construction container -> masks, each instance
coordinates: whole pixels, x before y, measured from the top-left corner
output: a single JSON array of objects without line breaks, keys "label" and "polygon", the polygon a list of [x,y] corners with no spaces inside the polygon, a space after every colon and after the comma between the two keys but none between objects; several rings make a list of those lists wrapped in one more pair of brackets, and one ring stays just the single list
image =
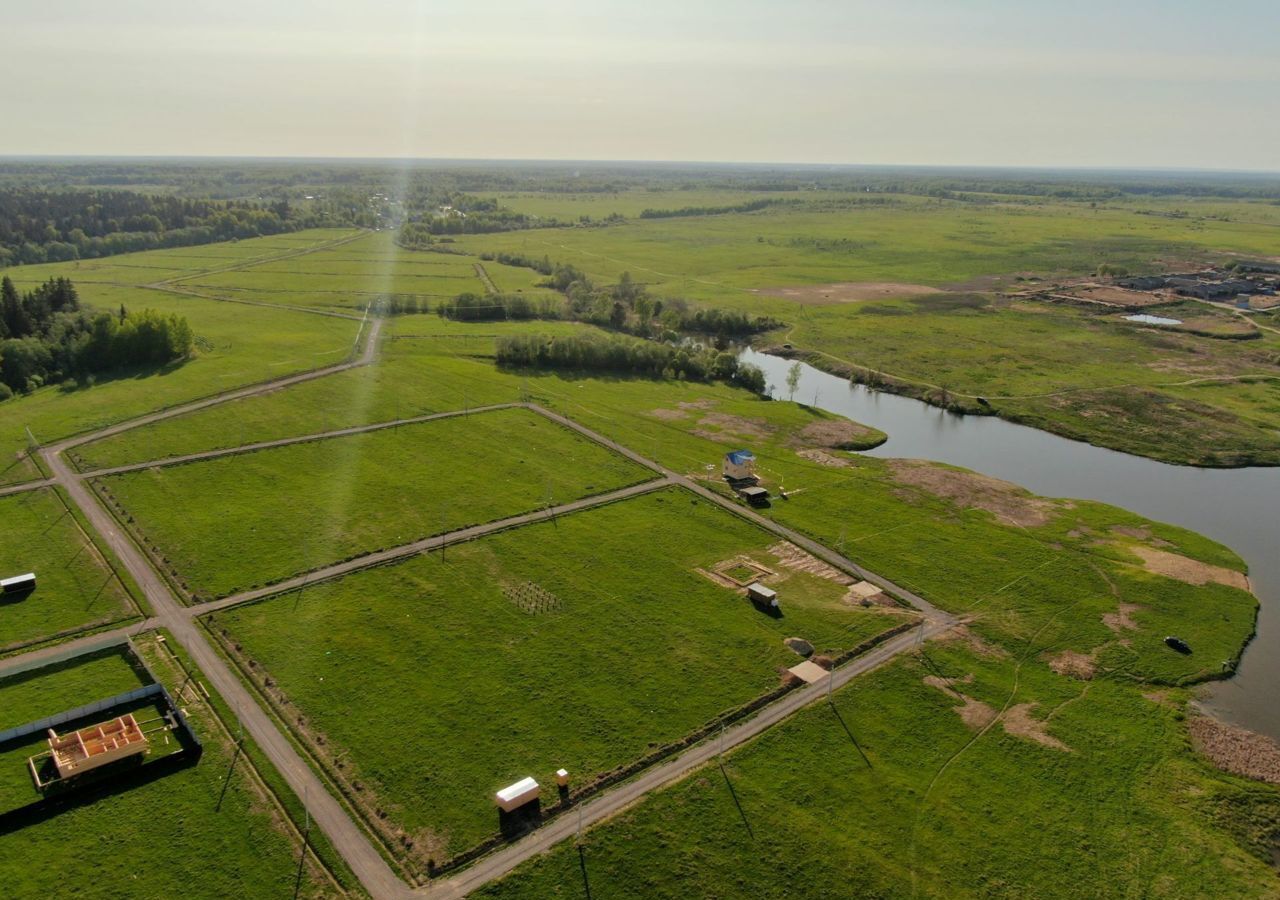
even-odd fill
[{"label": "construction container", "polygon": [[758,606],[776,608],[778,607],[778,599],[775,591],[760,583],[756,582],[747,587],[747,595],[750,600]]},{"label": "construction container", "polygon": [[16,593],[34,590],[36,583],[36,577],[34,573],[28,573],[26,574],[4,579],[0,579],[0,593]]},{"label": "construction container", "polygon": [[540,785],[531,777],[526,777],[498,791],[495,795],[495,802],[499,808],[508,813],[538,799],[540,794]]}]

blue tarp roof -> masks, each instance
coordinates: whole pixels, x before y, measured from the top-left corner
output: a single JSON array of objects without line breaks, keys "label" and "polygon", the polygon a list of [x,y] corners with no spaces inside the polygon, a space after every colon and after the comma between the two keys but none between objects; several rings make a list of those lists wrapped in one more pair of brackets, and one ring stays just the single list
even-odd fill
[{"label": "blue tarp roof", "polygon": [[736,465],[742,465],[754,461],[755,457],[751,451],[743,449],[729,452],[725,455],[728,461]]}]

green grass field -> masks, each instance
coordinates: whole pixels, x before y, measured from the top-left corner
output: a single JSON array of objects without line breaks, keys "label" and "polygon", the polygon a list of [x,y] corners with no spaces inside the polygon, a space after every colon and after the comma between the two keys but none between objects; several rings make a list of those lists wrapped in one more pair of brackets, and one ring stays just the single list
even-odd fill
[{"label": "green grass field", "polygon": [[81,289],[82,301],[104,310],[123,304],[134,309],[150,309],[186,316],[197,336],[198,352],[194,359],[159,370],[97,378],[92,386],[80,387],[73,382],[43,388],[32,394],[0,403],[0,483],[25,481],[37,476],[29,460],[17,461],[17,454],[29,447],[28,428],[41,444],[106,426],[162,408],[254,383],[343,362],[349,356],[360,324],[356,321],[215,301],[136,288],[87,285]]},{"label": "green grass field", "polygon": [[[395,833],[407,833],[415,848],[408,853],[418,868],[433,857],[438,863],[497,831],[491,792],[529,773],[548,783],[555,768],[568,767],[578,785],[682,736],[718,714],[778,687],[781,669],[801,661],[782,639],[801,635],[820,652],[839,653],[904,620],[901,615],[846,605],[841,584],[786,568],[769,551],[775,537],[681,490],[670,489],[492,536],[217,614],[209,629],[235,647],[260,689],[289,698],[289,709],[303,715],[310,744],[367,807],[387,812]],[[744,553],[777,572],[783,617],[775,619],[753,608],[742,593],[698,572]]]},{"label": "green grass field", "polygon": [[[1271,897],[1277,888],[1267,831],[1280,817],[1277,790],[1217,772],[1187,752],[1181,697],[1151,695],[1113,681],[1073,683],[1029,662],[997,660],[952,646],[929,646],[927,659],[906,658],[837,692],[834,707],[818,703],[727,758],[723,769],[710,765],[587,833],[580,852],[570,840],[476,895],[489,898],[580,898],[628,898],[848,896],[910,897]],[[984,731],[965,724],[961,701],[925,680],[943,677],[962,695],[1005,715]]]},{"label": "green grass field", "polygon": [[133,529],[152,541],[168,567],[197,599],[223,596],[378,549],[611,490],[648,479],[650,472],[526,410],[501,410],[104,478],[100,480],[133,519]]},{"label": "green grass field", "polygon": [[0,655],[83,630],[124,622],[138,616],[138,607],[111,568],[52,488],[46,488],[0,497],[0,578],[34,572],[37,576],[37,590],[19,599],[0,598]]},{"label": "green grass field", "polygon": [[[89,897],[172,896],[205,897],[291,895],[294,889],[299,841],[283,830],[280,814],[241,754],[233,765],[233,747],[205,701],[188,701],[183,705],[206,750],[198,763],[144,784],[66,809],[51,817],[0,836],[0,876],[10,896],[21,897],[68,893]],[[0,681],[0,727],[9,727],[140,686],[146,678],[117,651]],[[337,890],[313,861],[302,870],[301,895],[310,897],[336,896]],[[0,795],[13,797],[31,789],[24,758],[0,754],[0,766],[18,765],[26,783],[6,772],[0,782]],[[166,666],[149,636],[139,645],[163,682],[176,691],[184,676]]]}]

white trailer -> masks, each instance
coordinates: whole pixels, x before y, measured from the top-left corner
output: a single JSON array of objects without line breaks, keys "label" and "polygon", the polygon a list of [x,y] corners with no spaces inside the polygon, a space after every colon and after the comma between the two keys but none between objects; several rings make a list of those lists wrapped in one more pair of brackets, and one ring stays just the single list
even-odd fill
[{"label": "white trailer", "polygon": [[0,593],[16,593],[26,591],[34,590],[36,583],[36,577],[34,573],[29,573],[4,579],[0,579]]},{"label": "white trailer", "polygon": [[496,792],[495,799],[497,806],[505,812],[509,813],[525,805],[538,799],[540,792],[540,785],[531,777],[526,777]]}]

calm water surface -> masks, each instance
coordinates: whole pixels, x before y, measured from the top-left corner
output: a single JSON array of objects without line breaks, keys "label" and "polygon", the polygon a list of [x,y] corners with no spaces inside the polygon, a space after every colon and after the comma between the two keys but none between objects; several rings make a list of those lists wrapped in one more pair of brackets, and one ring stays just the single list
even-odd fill
[{"label": "calm water surface", "polygon": [[[1261,604],[1257,635],[1249,647],[1234,678],[1212,685],[1203,704],[1222,718],[1280,739],[1280,557],[1280,468],[1207,469],[1173,466],[1067,439],[993,417],[956,415],[908,398],[873,391],[802,364],[802,378],[794,399],[875,427],[890,435],[887,442],[867,455],[929,459],[964,467],[1019,484],[1040,495],[1097,500],[1125,508],[1152,519],[1176,524],[1208,536],[1234,549],[1247,561],[1253,586]],[[781,395],[791,361],[746,349],[740,358],[762,367],[776,395]]]}]

